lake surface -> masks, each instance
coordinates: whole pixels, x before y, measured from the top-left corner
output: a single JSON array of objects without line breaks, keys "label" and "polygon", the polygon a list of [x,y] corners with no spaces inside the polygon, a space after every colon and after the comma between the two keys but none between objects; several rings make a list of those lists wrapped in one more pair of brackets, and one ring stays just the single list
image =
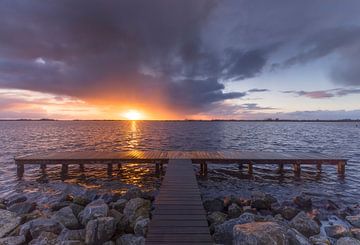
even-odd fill
[{"label": "lake surface", "polygon": [[96,121],[1,121],[0,129],[0,197],[4,197],[16,192],[23,192],[39,203],[47,203],[70,186],[80,186],[99,191],[122,192],[131,186],[136,185],[147,190],[153,190],[160,186],[161,180],[155,175],[152,166],[135,164],[126,164],[121,172],[115,173],[110,180],[107,176],[105,166],[86,166],[86,172],[80,172],[76,166],[69,168],[69,177],[63,182],[60,177],[60,166],[48,167],[46,179],[41,175],[38,166],[26,166],[25,177],[20,181],[16,179],[16,169],[13,158],[19,155],[42,152],[92,150],[101,151],[144,150],[235,150],[318,152],[343,156],[349,159],[345,178],[339,177],[335,166],[324,166],[321,174],[316,173],[316,167],[304,167],[300,179],[296,178],[289,165],[282,175],[277,173],[275,165],[255,166],[252,177],[238,171],[238,165],[209,165],[209,173],[207,178],[199,178],[200,187],[205,198],[235,194],[242,196],[248,196],[252,190],[261,190],[271,193],[280,199],[285,199],[304,192],[319,200],[330,199],[346,205],[359,202],[360,193],[360,126],[352,122],[330,122],[326,123],[292,122],[186,122]]}]

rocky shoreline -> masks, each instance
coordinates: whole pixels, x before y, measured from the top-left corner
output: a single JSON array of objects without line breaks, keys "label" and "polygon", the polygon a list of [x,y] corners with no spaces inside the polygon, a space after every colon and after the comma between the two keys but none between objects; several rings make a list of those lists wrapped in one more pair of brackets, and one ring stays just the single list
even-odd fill
[{"label": "rocky shoreline", "polygon": [[281,203],[275,198],[269,194],[257,191],[252,193],[251,198],[240,198],[233,196],[204,201],[203,203],[207,213],[207,217],[210,231],[216,244],[261,245],[360,245],[360,206],[356,205],[351,207],[341,208],[333,202],[328,200],[322,209],[318,209],[313,207],[311,198],[303,194],[295,197],[292,201],[285,201]]},{"label": "rocky shoreline", "polygon": [[154,193],[150,192],[144,192],[137,188],[131,188],[123,195],[114,195],[108,194],[96,195],[92,192],[85,191],[82,195],[73,195],[66,193],[55,203],[48,207],[48,210],[44,211],[37,207],[36,203],[28,201],[26,196],[21,194],[16,194],[5,199],[0,199],[0,245],[20,245],[24,244],[37,245],[53,244],[62,245],[96,245],[100,244],[109,245],[140,245],[145,243],[145,238],[150,220],[150,215],[153,199],[154,201]]}]

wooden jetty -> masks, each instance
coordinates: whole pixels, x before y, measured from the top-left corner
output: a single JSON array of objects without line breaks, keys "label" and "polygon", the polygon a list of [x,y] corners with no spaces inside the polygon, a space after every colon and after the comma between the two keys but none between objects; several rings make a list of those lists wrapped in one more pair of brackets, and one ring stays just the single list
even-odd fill
[{"label": "wooden jetty", "polygon": [[123,163],[146,163],[155,164],[157,173],[162,171],[163,164],[167,164],[167,169],[159,193],[154,202],[155,207],[146,240],[146,244],[213,244],[209,231],[204,208],[202,202],[194,171],[193,164],[200,164],[200,175],[207,175],[207,163],[234,163],[239,164],[240,170],[245,163],[251,175],[254,164],[277,164],[279,171],[283,170],[285,164],[292,164],[296,175],[299,175],[303,164],[315,165],[320,172],[323,164],[337,165],[339,175],[344,175],[347,160],[318,153],[303,153],[293,152],[289,153],[217,151],[210,152],[202,151],[127,151],[123,152],[65,152],[42,154],[25,156],[14,158],[17,166],[17,175],[21,178],[24,173],[24,165],[31,164],[39,164],[41,169],[45,171],[47,165],[62,164],[62,173],[67,173],[69,165],[79,165],[82,172],[85,164],[107,164],[108,175],[112,175],[113,164],[121,165]]}]

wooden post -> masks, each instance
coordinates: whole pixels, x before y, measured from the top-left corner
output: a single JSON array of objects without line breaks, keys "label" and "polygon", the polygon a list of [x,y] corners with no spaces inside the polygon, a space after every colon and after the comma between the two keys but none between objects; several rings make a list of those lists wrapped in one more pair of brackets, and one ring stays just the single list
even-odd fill
[{"label": "wooden post", "polygon": [[40,164],[40,168],[43,174],[44,172],[45,174],[46,168],[46,164],[42,164],[44,163]]},{"label": "wooden post", "polygon": [[163,162],[160,162],[160,173],[163,173]]},{"label": "wooden post", "polygon": [[64,176],[65,175],[68,173],[68,164],[62,164],[61,172]]},{"label": "wooden post", "polygon": [[321,163],[317,163],[317,171],[320,172],[322,171],[322,164]]},{"label": "wooden post", "polygon": [[122,165],[123,164],[119,163],[116,165],[118,166],[118,170],[121,171],[122,167]]},{"label": "wooden post", "polygon": [[284,164],[283,163],[279,163],[281,164],[278,164],[278,171],[276,172],[280,173],[283,173],[284,168]]},{"label": "wooden post", "polygon": [[84,164],[79,164],[79,168],[80,172],[84,172],[85,171],[84,166]]},{"label": "wooden post", "polygon": [[110,178],[112,175],[113,166],[112,163],[108,163],[107,166],[108,164],[107,169],[107,173]]},{"label": "wooden post", "polygon": [[200,162],[200,175],[201,177],[204,173],[204,166],[203,162]]},{"label": "wooden post", "polygon": [[294,173],[296,176],[300,176],[301,172],[301,167],[300,163],[296,162],[298,163],[294,163],[293,165],[294,169]]},{"label": "wooden post", "polygon": [[20,163],[17,163],[17,176],[18,178],[22,178],[24,173],[24,164]]},{"label": "wooden post", "polygon": [[345,168],[346,162],[344,161],[339,161],[338,164],[338,174],[340,175],[344,175],[345,173]]},{"label": "wooden post", "polygon": [[160,173],[160,166],[159,162],[156,162],[155,165],[155,170],[156,168],[155,173],[158,174]]},{"label": "wooden post", "polygon": [[248,172],[250,175],[253,174],[253,163],[249,163],[248,166]]},{"label": "wooden post", "polygon": [[203,171],[203,175],[206,176],[207,174],[207,163],[206,162],[202,163],[204,164]]},{"label": "wooden post", "polygon": [[241,162],[238,166],[239,170],[242,171],[243,169],[243,164]]}]

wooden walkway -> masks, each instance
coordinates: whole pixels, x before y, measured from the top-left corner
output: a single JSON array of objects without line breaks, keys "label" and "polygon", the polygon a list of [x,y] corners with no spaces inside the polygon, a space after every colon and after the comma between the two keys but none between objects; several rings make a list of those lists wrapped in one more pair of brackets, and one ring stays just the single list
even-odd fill
[{"label": "wooden walkway", "polygon": [[146,244],[150,245],[163,244],[212,244],[212,240],[210,235],[206,217],[206,213],[203,207],[199,189],[197,183],[191,160],[170,160],[168,164],[167,170],[161,186],[160,192],[155,201],[155,207],[146,240]]}]

